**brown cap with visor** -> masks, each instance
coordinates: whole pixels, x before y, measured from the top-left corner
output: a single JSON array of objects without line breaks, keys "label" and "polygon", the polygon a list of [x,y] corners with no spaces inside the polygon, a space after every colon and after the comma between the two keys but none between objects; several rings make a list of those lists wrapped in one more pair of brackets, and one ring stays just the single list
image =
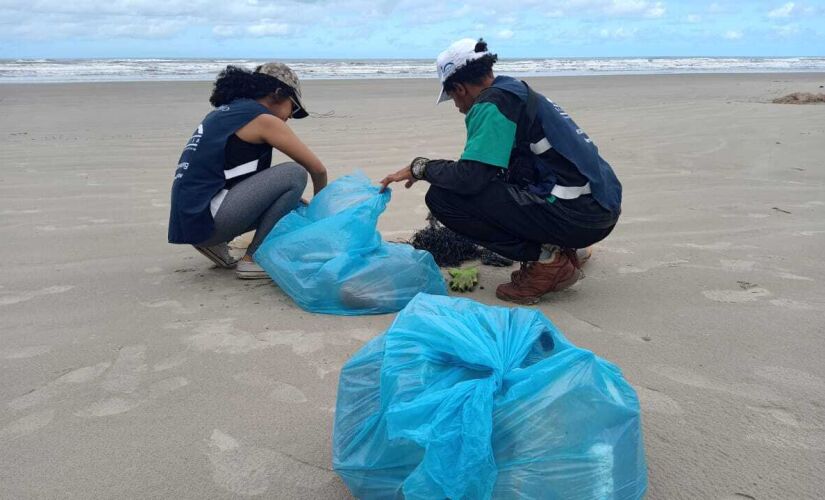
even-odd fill
[{"label": "brown cap with visor", "polygon": [[302,99],[300,83],[297,74],[290,68],[284,64],[276,62],[270,62],[257,67],[255,72],[265,74],[275,78],[293,90],[295,104],[297,104],[298,109],[294,111],[292,117],[298,119],[307,117],[308,113],[303,103]]}]

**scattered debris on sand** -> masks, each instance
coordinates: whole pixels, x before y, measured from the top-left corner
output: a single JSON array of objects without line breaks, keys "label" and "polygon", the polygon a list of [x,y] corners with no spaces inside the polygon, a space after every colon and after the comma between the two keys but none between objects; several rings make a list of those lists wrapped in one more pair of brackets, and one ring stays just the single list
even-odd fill
[{"label": "scattered debris on sand", "polygon": [[417,231],[409,242],[414,248],[427,251],[432,254],[437,265],[441,267],[456,267],[465,261],[480,259],[483,265],[498,267],[507,267],[513,264],[513,261],[486,249],[482,248],[460,235],[445,227],[430,214],[426,218],[428,225],[424,229]]},{"label": "scattered debris on sand", "polygon": [[821,93],[817,94],[805,92],[797,92],[775,99],[771,102],[778,104],[810,104],[825,103],[825,93]]}]

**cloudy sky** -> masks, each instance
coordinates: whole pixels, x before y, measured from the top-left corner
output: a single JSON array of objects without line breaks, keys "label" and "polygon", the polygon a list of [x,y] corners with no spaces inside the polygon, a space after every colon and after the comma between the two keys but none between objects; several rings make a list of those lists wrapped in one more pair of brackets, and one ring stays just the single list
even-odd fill
[{"label": "cloudy sky", "polygon": [[444,0],[118,0],[0,0],[0,58],[41,57],[174,57],[327,58],[412,57],[431,58],[454,38],[484,36],[502,57],[750,55],[755,56],[792,55],[825,55],[825,0],[794,1],[720,0],[713,2],[679,0],[477,0],[468,2]]}]

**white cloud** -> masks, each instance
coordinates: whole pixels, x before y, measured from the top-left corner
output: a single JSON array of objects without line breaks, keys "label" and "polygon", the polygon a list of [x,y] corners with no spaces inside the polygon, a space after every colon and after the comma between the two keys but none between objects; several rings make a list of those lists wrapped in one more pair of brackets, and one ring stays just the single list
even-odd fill
[{"label": "white cloud", "polygon": [[743,36],[742,32],[737,30],[729,30],[723,34],[723,38],[724,38],[728,40],[738,40],[742,38]]},{"label": "white cloud", "polygon": [[186,23],[179,20],[155,21],[149,21],[120,24],[105,24],[99,27],[95,32],[96,36],[107,37],[146,38],[150,39],[155,38],[168,38],[177,34],[185,28]]},{"label": "white cloud", "polygon": [[773,10],[768,13],[768,17],[773,18],[786,18],[790,16],[794,12],[795,6],[795,2],[789,2]]},{"label": "white cloud", "polygon": [[789,24],[785,25],[774,27],[774,32],[780,37],[791,37],[796,35],[800,33],[799,25],[794,24]]},{"label": "white cloud", "polygon": [[649,8],[645,13],[645,17],[652,18],[659,18],[665,15],[666,10],[662,2],[657,2]]},{"label": "white cloud", "polygon": [[612,14],[624,15],[625,14],[636,14],[644,12],[648,7],[648,2],[641,0],[611,0],[605,8],[605,11]]},{"label": "white cloud", "polygon": [[633,28],[628,29],[624,27],[620,27],[612,30],[608,29],[601,29],[599,32],[599,36],[604,39],[623,40],[629,39],[635,37],[639,29]]},{"label": "white cloud", "polygon": [[238,34],[238,30],[236,26],[221,25],[217,25],[212,28],[212,33],[216,36],[220,38],[227,38],[236,36]]},{"label": "white cloud", "polygon": [[500,30],[497,34],[498,37],[502,39],[511,39],[514,35],[513,31],[508,29]]},{"label": "white cloud", "polygon": [[692,14],[691,14],[686,17],[686,21],[690,23],[697,23],[701,22],[702,18],[700,15]]},{"label": "white cloud", "polygon": [[665,2],[659,1],[637,0],[569,0],[565,2],[559,1],[551,1],[544,4],[547,9],[545,15],[549,17],[559,17],[563,15],[581,17],[617,17],[624,18],[637,17],[658,18],[664,16],[666,12]]},{"label": "white cloud", "polygon": [[281,36],[286,35],[290,33],[290,27],[288,24],[276,22],[268,20],[264,20],[263,22],[246,27],[246,33],[251,36],[256,37]]}]

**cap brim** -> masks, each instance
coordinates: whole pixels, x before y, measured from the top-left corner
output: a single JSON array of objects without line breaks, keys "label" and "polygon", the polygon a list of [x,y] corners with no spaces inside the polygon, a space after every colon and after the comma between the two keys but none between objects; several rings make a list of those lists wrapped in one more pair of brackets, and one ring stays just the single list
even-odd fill
[{"label": "cap brim", "polygon": [[449,100],[450,98],[442,84],[441,89],[436,102],[436,105],[441,103],[442,102]]},{"label": "cap brim", "polygon": [[308,112],[305,107],[301,99],[296,95],[292,98],[294,98],[300,107],[300,109],[293,114],[292,118],[296,119],[300,119],[304,118],[308,116]]}]

